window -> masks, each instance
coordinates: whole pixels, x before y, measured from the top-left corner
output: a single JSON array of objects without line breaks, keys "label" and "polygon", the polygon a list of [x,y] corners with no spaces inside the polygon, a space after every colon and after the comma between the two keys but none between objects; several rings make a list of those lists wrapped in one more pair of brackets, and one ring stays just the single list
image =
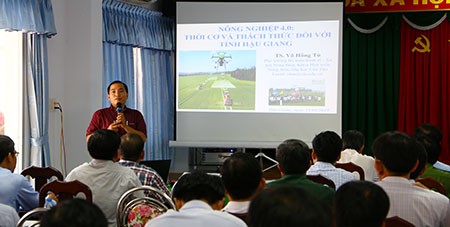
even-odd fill
[{"label": "window", "polygon": [[[22,154],[23,146],[23,66],[23,34],[19,32],[7,32],[3,30],[0,30],[0,134],[9,136],[15,143],[15,149]],[[16,168],[16,172],[22,170],[22,158],[19,154]]]}]

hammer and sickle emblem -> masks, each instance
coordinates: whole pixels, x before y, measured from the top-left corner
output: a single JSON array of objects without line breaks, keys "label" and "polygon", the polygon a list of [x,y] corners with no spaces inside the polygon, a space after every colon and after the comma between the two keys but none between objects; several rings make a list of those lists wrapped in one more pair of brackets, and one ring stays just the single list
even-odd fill
[{"label": "hammer and sickle emblem", "polygon": [[[413,47],[411,51],[413,52],[417,51],[421,53],[429,52],[431,51],[430,47],[430,43],[427,37],[423,35],[421,35],[421,37],[417,37],[415,41],[414,41],[416,45],[417,46]],[[425,40],[425,44],[422,40],[422,37]],[[418,44],[421,48],[417,47]]]}]

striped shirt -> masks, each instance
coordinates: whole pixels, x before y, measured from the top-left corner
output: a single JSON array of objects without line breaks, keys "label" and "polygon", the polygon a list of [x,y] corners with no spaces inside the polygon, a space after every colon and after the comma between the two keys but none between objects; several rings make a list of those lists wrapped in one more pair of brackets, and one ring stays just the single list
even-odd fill
[{"label": "striped shirt", "polygon": [[389,176],[376,183],[384,189],[388,195],[390,202],[390,208],[387,217],[398,216],[403,219],[404,219],[418,227],[446,227],[450,226],[450,202],[448,198],[434,191],[415,186],[407,178]]},{"label": "striped shirt", "polygon": [[[135,173],[138,177],[143,186],[144,185],[151,186],[162,191],[167,195],[168,195],[170,198],[171,194],[161,177],[160,177],[156,171],[151,168],[144,165],[139,164],[135,162],[126,160],[120,160],[118,163],[123,166],[131,168]],[[160,196],[150,192],[146,191],[145,190],[145,195],[149,197],[155,197],[157,198],[164,203],[167,200],[165,200]]]}]

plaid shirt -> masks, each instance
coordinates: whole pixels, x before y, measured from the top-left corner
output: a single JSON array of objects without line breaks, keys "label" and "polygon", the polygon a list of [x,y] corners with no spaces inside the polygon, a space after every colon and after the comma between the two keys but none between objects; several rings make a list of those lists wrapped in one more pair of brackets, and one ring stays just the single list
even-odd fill
[{"label": "plaid shirt", "polygon": [[[118,163],[123,166],[128,167],[130,167],[135,173],[138,177],[142,184],[143,185],[151,186],[156,188],[162,191],[170,197],[172,195],[171,194],[161,177],[160,177],[156,171],[149,167],[142,165],[139,164],[135,162],[126,160],[120,160]],[[144,191],[145,195],[149,197],[155,198],[155,197],[159,200],[164,203],[166,200],[165,200],[160,196],[148,191]]]}]

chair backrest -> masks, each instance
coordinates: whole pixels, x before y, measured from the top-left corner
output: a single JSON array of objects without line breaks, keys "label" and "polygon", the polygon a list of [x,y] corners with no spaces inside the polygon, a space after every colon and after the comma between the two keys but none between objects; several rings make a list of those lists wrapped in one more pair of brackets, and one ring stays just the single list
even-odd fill
[{"label": "chair backrest", "polygon": [[35,179],[35,187],[34,185],[35,190],[39,192],[39,191],[43,185],[47,183],[52,177],[56,177],[58,181],[59,180],[62,181],[65,179],[60,171],[53,167],[43,167],[32,166],[25,168],[20,174],[26,177],[28,176]]},{"label": "chair backrest", "polygon": [[22,216],[19,220],[16,226],[19,227],[20,227],[24,226],[25,223],[30,220],[33,220],[33,223],[28,223],[26,226],[39,226],[39,222],[40,216],[49,210],[49,208],[48,208],[39,207],[29,211]]},{"label": "chair backrest", "polygon": [[446,195],[446,190],[442,184],[438,181],[432,178],[428,177],[424,178],[419,178],[415,181],[419,182],[428,188],[436,191],[444,195]]},{"label": "chair backrest", "polygon": [[[119,200],[117,206],[116,213],[117,227],[128,226],[133,226],[138,223],[140,226],[144,226],[147,221],[165,212],[170,209],[176,209],[175,205],[170,197],[162,191],[153,187],[149,186],[138,186],[140,187],[133,188],[124,193]],[[136,197],[132,194],[139,191],[151,191],[153,195],[158,195],[159,198],[147,197]],[[160,198],[165,199],[161,202]]]},{"label": "chair backrest", "polygon": [[77,194],[82,193],[85,195],[85,200],[92,202],[92,192],[88,186],[77,180],[73,181],[66,182],[57,180],[44,184],[39,192],[39,207],[43,207],[45,202],[45,198],[50,191],[57,195],[59,201],[61,201],[75,197]]},{"label": "chair backrest", "polygon": [[357,172],[359,174],[360,178],[360,180],[365,180],[365,176],[364,169],[361,167],[351,162],[346,162],[348,163],[336,163],[335,166],[336,168],[340,168],[350,172]]},{"label": "chair backrest", "polygon": [[336,187],[333,181],[329,179],[324,177],[321,175],[307,175],[307,178],[317,183],[326,185],[331,188],[334,189],[336,189]]},{"label": "chair backrest", "polygon": [[413,227],[415,226],[411,223],[397,216],[392,216],[394,217],[386,218],[385,221],[385,227]]}]

